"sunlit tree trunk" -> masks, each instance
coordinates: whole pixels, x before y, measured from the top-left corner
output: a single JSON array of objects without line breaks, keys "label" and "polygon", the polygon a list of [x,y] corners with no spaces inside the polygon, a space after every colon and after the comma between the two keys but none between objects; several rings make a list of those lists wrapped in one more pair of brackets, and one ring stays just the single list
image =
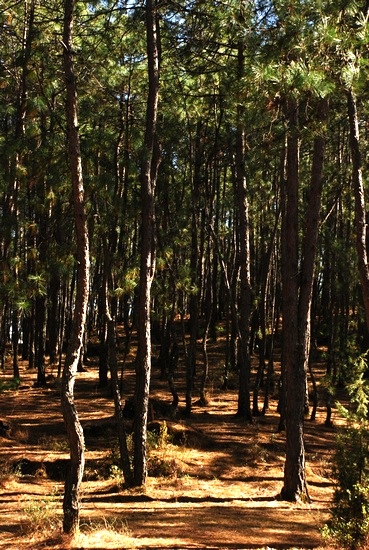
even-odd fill
[{"label": "sunlit tree trunk", "polygon": [[77,245],[76,255],[77,265],[77,275],[73,322],[67,354],[62,377],[61,404],[70,450],[70,463],[66,478],[63,505],[64,516],[63,529],[65,533],[73,533],[78,529],[79,523],[80,501],[80,489],[84,468],[84,437],[82,429],[74,402],[74,388],[76,375],[82,347],[86,318],[89,284],[89,247],[85,208],[83,181],[78,124],[78,103],[73,62],[73,49],[72,45],[74,0],[65,0],[64,11],[63,54],[66,85],[66,110],[69,158],[72,184],[75,226]]},{"label": "sunlit tree trunk", "polygon": [[156,248],[155,225],[155,189],[158,169],[161,155],[156,131],[159,90],[159,27],[156,0],[146,0],[146,23],[149,88],[147,101],[146,122],[146,128],[142,154],[141,181],[141,199],[142,211],[141,234],[141,256],[139,294],[138,333],[138,348],[136,368],[135,405],[134,434],[134,485],[140,486],[145,484],[147,475],[146,446],[150,380],[151,370],[151,326],[150,322],[151,304],[151,288],[155,270]]}]

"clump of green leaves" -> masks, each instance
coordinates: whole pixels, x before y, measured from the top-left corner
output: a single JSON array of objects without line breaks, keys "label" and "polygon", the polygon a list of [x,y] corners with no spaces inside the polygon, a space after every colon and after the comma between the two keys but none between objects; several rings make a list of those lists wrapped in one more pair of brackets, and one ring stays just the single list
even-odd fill
[{"label": "clump of green leaves", "polygon": [[368,367],[365,356],[360,356],[354,365],[352,380],[348,387],[351,405],[348,409],[338,403],[338,410],[346,420],[346,427],[337,437],[332,472],[336,481],[336,485],[331,513],[331,518],[323,530],[323,535],[337,543],[339,547],[352,550],[364,547],[369,537],[369,422],[368,418],[369,410],[369,383],[365,376]]}]

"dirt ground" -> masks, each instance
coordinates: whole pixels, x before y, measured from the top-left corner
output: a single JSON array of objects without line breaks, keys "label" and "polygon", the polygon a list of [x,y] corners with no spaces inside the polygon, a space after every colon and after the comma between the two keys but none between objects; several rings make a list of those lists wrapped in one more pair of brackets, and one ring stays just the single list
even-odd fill
[{"label": "dirt ground", "polygon": [[[83,483],[80,533],[72,539],[61,534],[63,469],[69,456],[60,409],[60,392],[58,380],[51,376],[48,389],[34,388],[36,373],[21,363],[21,384],[17,390],[5,390],[0,395],[0,418],[7,423],[0,439],[0,548],[22,550],[31,548],[86,549],[140,548],[171,549],[250,549],[325,548],[320,530],[328,518],[333,491],[330,468],[336,430],[324,427],[325,411],[319,408],[316,422],[306,422],[306,444],[307,474],[311,503],[291,504],[277,499],[282,486],[284,459],[284,434],[277,433],[278,418],[276,400],[272,399],[266,416],[256,418],[253,424],[235,419],[237,390],[220,390],[221,357],[214,355],[210,371],[209,404],[205,407],[195,403],[191,419],[177,418],[166,421],[165,426],[172,437],[166,437],[164,427],[161,436],[150,440],[149,464],[151,473],[145,490],[123,490],[116,463],[117,449],[112,418],[114,410],[109,392],[97,388],[98,368],[95,360],[89,363],[86,372],[79,373],[76,385],[76,406],[85,429],[86,449],[85,479]],[[164,403],[170,403],[170,392],[153,368],[152,395]],[[2,383],[12,378],[10,366],[0,377]],[[184,393],[180,392],[180,406],[184,406]],[[48,369],[50,375],[57,372]]]}]

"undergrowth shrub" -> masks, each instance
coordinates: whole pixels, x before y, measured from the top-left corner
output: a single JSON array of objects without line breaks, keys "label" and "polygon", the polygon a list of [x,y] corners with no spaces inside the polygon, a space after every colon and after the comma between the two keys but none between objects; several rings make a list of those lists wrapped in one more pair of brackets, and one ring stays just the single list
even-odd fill
[{"label": "undergrowth shrub", "polygon": [[164,421],[160,423],[159,431],[155,431],[149,430],[147,433],[147,444],[148,452],[152,451],[153,449],[158,450],[165,451],[167,447],[171,440],[171,438],[168,432],[168,428],[167,424],[164,419]]},{"label": "undergrowth shrub", "polygon": [[368,418],[369,410],[369,385],[364,375],[367,370],[366,357],[362,356],[355,362],[351,384],[347,385],[350,398],[350,407],[346,408],[340,404],[337,404],[340,413],[346,420],[346,426],[336,438],[336,447],[333,460],[332,473],[336,483],[330,519],[323,529],[323,535],[342,548],[353,550],[365,547],[369,537],[369,422]]},{"label": "undergrowth shrub", "polygon": [[39,438],[38,443],[43,449],[58,452],[69,452],[69,445],[68,441],[66,437],[55,436],[49,435],[43,435]]},{"label": "undergrowth shrub", "polygon": [[[182,470],[175,459],[172,455],[171,436],[168,431],[167,423],[164,421],[157,426],[157,429],[147,431],[147,459],[148,475],[152,477],[176,477],[181,474]],[[89,479],[98,479],[100,475],[102,479],[112,478],[118,481],[122,480],[122,473],[120,463],[120,452],[118,442],[119,441],[115,440],[109,455],[99,470],[85,471],[85,476]],[[133,444],[132,433],[127,438],[127,447],[133,461]]]},{"label": "undergrowth shrub", "polygon": [[168,431],[168,426],[164,420],[160,425],[159,432],[155,431],[148,431],[147,445],[148,449],[148,475],[154,477],[177,477],[182,474],[182,470],[176,459],[172,456],[171,437]]},{"label": "undergrowth shrub", "polygon": [[34,532],[49,532],[61,527],[61,520],[58,514],[59,503],[60,497],[57,493],[57,489],[55,489],[51,495],[47,495],[40,499],[31,499],[24,502],[23,511],[27,518],[27,523],[24,527],[25,533]]},{"label": "undergrowth shrub", "polygon": [[20,384],[20,379],[18,378],[13,378],[13,379],[5,381],[0,380],[0,393],[11,390],[17,390]]}]

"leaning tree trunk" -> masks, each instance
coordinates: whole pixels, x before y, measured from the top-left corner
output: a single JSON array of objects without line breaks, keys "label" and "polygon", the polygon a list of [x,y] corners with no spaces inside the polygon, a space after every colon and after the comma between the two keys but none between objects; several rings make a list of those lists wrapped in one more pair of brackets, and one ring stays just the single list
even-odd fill
[{"label": "leaning tree trunk", "polygon": [[79,523],[80,499],[80,487],[82,480],[84,468],[84,437],[83,432],[74,403],[74,385],[83,342],[83,336],[85,327],[89,284],[89,247],[85,208],[82,170],[78,124],[78,103],[73,63],[73,49],[72,45],[74,0],[65,0],[63,44],[64,49],[63,54],[67,96],[66,101],[66,110],[69,158],[71,174],[77,247],[76,253],[77,267],[76,295],[72,330],[62,377],[61,404],[70,450],[70,463],[66,478],[63,505],[64,516],[63,523],[63,529],[65,533],[74,533],[78,529]]},{"label": "leaning tree trunk", "polygon": [[139,294],[138,333],[138,347],[136,371],[134,435],[134,485],[140,486],[145,484],[147,475],[146,446],[148,409],[151,366],[151,331],[150,320],[151,298],[151,287],[155,270],[156,243],[155,234],[155,188],[160,159],[160,150],[156,133],[159,86],[159,29],[156,0],[146,0],[146,24],[149,88],[147,102],[145,139],[144,140],[141,175],[141,195],[142,211],[141,234],[141,256]]}]

